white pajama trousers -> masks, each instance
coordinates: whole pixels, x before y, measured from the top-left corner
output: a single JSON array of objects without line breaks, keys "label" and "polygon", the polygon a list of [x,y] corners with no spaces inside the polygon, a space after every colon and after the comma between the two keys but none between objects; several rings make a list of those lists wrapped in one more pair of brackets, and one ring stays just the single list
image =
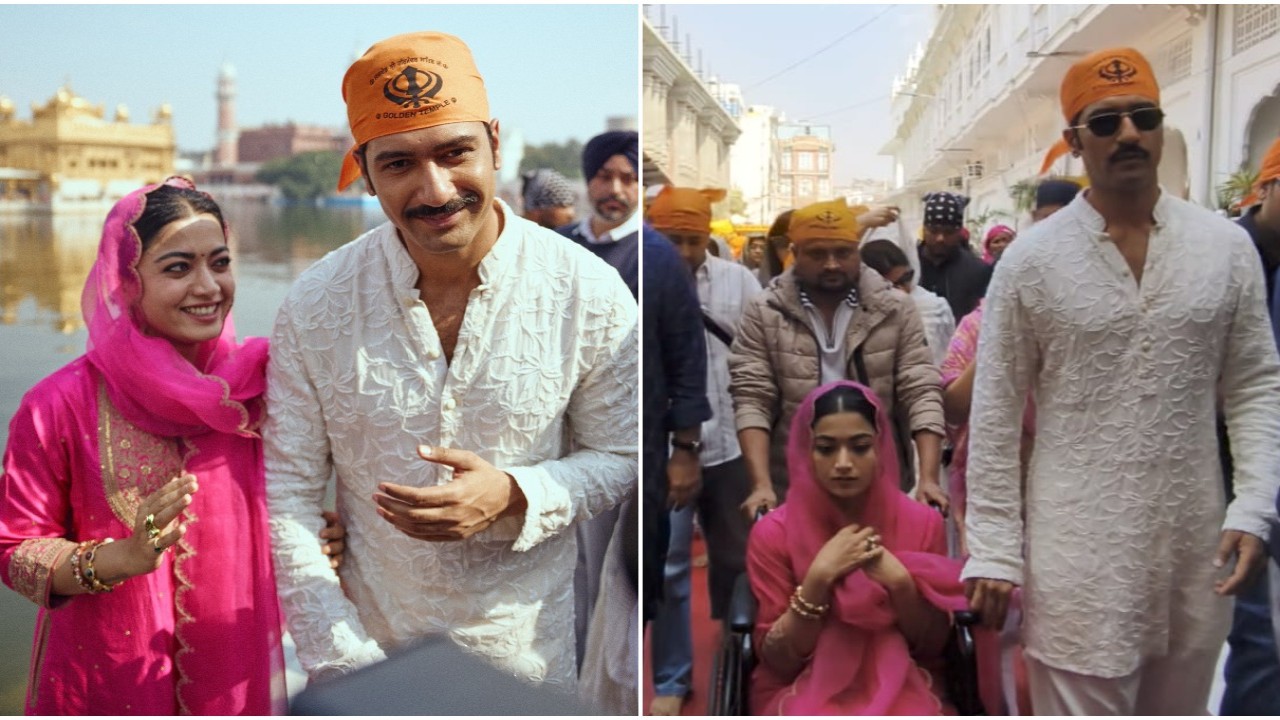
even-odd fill
[{"label": "white pajama trousers", "polygon": [[1033,710],[1036,715],[1072,716],[1159,715],[1208,715],[1208,702],[1221,647],[1211,650],[1189,651],[1147,661],[1131,674],[1114,679],[1080,674],[1047,666],[1029,657],[1025,658]]}]

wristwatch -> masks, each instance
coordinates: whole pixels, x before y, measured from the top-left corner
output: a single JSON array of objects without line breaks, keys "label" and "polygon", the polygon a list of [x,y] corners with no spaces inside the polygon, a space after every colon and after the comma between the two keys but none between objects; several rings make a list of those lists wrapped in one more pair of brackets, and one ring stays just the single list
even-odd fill
[{"label": "wristwatch", "polygon": [[682,441],[677,439],[672,439],[671,444],[673,447],[689,451],[696,455],[699,454],[703,446],[703,444],[701,440]]}]

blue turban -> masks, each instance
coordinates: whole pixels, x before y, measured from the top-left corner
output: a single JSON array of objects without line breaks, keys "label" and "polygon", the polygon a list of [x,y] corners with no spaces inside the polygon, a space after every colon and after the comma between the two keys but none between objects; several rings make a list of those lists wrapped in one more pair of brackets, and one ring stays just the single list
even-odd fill
[{"label": "blue turban", "polygon": [[639,174],[638,158],[639,150],[638,133],[634,131],[608,131],[592,138],[585,146],[582,153],[582,164],[584,180],[589,182],[606,162],[614,155],[624,155],[630,163],[634,173]]}]

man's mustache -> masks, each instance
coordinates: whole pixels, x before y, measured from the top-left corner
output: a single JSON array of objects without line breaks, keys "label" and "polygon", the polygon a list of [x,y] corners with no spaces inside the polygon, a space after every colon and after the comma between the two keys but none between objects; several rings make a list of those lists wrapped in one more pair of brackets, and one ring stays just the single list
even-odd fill
[{"label": "man's mustache", "polygon": [[1109,163],[1115,163],[1131,159],[1150,159],[1150,154],[1139,146],[1125,146],[1116,151],[1109,159]]},{"label": "man's mustache", "polygon": [[623,196],[619,195],[612,195],[601,199],[596,202],[596,206],[599,207],[605,203],[611,201],[615,202],[624,206],[624,207],[628,205],[627,199]]},{"label": "man's mustache", "polygon": [[451,214],[480,201],[479,195],[474,193],[466,193],[440,206],[421,205],[405,212],[405,216],[409,218],[424,218]]}]

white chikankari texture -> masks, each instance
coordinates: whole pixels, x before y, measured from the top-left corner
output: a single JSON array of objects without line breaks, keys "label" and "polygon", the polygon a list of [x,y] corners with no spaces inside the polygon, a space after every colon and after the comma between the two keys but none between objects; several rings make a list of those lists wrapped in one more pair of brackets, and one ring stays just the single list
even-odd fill
[{"label": "white chikankari texture", "polygon": [[[1242,530],[1266,539],[1280,476],[1280,366],[1268,319],[1260,260],[1245,231],[1227,221],[1165,193],[1159,198],[1140,287],[1104,229],[1104,220],[1082,196],[1023,235],[1001,257],[988,293],[980,335],[971,421],[967,522],[970,557],[963,576],[1009,580],[1024,585],[1024,638],[1028,654],[1049,666],[1094,676],[1119,677],[1172,648],[1218,648],[1230,623],[1231,600],[1213,595],[1213,558],[1222,528]],[[1226,510],[1214,420],[1219,397],[1227,420],[1235,466],[1235,500]],[[1024,494],[1020,489],[1019,434],[1028,390],[1035,396],[1037,433]]]},{"label": "white chikankari texture", "polygon": [[[471,293],[452,363],[446,363],[430,315],[415,289],[419,271],[388,222],[325,257],[298,279],[276,321],[269,372],[269,420],[265,430],[269,503],[280,597],[302,664],[314,679],[379,660],[385,652],[429,633],[447,633],[454,641],[520,677],[574,688],[573,577],[576,549],[572,524],[617,504],[635,487],[637,450],[637,305],[613,268],[558,235],[519,218],[502,203],[505,227],[479,268],[481,286]],[[409,538],[378,516],[373,498],[379,482],[431,487],[449,482],[453,471],[418,458],[419,443],[470,450],[513,476],[529,502],[524,518],[507,518],[464,542],[427,542]],[[336,472],[338,509],[348,529],[342,589],[315,541],[329,473]]]}]

